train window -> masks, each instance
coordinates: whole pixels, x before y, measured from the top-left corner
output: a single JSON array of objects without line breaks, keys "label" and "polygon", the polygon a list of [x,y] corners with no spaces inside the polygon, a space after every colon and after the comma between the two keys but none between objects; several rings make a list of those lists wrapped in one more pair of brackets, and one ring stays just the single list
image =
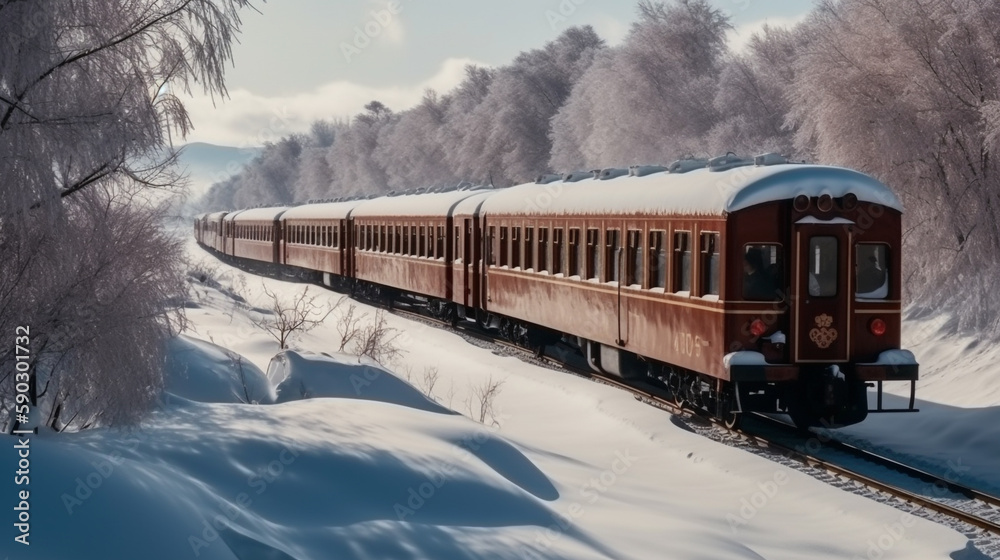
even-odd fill
[{"label": "train window", "polygon": [[701,295],[719,295],[719,278],[720,274],[719,243],[720,238],[719,233],[709,232],[701,233],[701,256],[702,260],[701,265]]},{"label": "train window", "polygon": [[312,245],[316,245],[317,243],[317,230],[316,226],[309,226],[310,232],[310,237],[309,244]]},{"label": "train window", "polygon": [[600,243],[600,234],[598,229],[587,229],[587,236],[586,273],[586,279],[599,280],[601,244]]},{"label": "train window", "polygon": [[422,257],[427,255],[426,228],[425,226],[419,226],[419,241],[418,239],[419,246],[417,256]]},{"label": "train window", "polygon": [[605,257],[607,265],[605,270],[606,276],[605,280],[609,282],[621,282],[621,249],[620,230],[616,229],[610,229],[606,231],[605,241],[606,247]]},{"label": "train window", "polygon": [[[461,226],[454,226],[453,249],[454,256],[454,260],[459,260],[461,257],[461,250],[462,246],[461,241]],[[468,249],[466,246],[466,250]]]},{"label": "train window", "polygon": [[406,252],[403,249],[404,238],[405,236],[402,226],[395,226],[395,240],[394,249],[397,254],[402,254]]},{"label": "train window", "polygon": [[581,255],[583,248],[580,242],[580,228],[569,228],[569,246],[567,258],[568,262],[568,266],[567,275],[581,277],[580,263],[582,262]]},{"label": "train window", "polygon": [[548,236],[549,232],[548,228],[538,228],[537,237],[538,237],[537,252],[537,269],[539,272],[548,271]]},{"label": "train window", "polygon": [[638,230],[628,230],[627,259],[627,278],[626,283],[631,286],[636,286],[641,287],[643,282],[643,266],[645,258],[642,245],[642,231]]},{"label": "train window", "polygon": [[810,239],[809,258],[809,270],[808,291],[810,296],[819,297],[832,297],[837,295],[838,289],[838,241],[836,237],[830,236],[815,236]]},{"label": "train window", "polygon": [[744,248],[744,272],[743,295],[745,300],[766,301],[777,301],[783,298],[779,287],[783,281],[783,270],[781,246],[776,244],[747,244]]},{"label": "train window", "polygon": [[856,285],[855,296],[864,299],[886,299],[889,294],[888,255],[888,246],[884,244],[870,243],[858,243],[856,247]]},{"label": "train window", "polygon": [[512,268],[520,267],[521,263],[520,227],[511,227],[511,260]]},{"label": "train window", "polygon": [[563,228],[554,228],[552,231],[552,274],[561,274],[563,271],[564,253],[563,248]]},{"label": "train window", "polygon": [[509,262],[508,257],[509,253],[508,234],[508,227],[500,227],[499,250],[499,266],[509,266]]},{"label": "train window", "polygon": [[439,259],[443,259],[446,257],[445,250],[445,230],[444,226],[437,226],[436,245],[436,253],[437,254],[433,255]]},{"label": "train window", "polygon": [[417,256],[418,247],[417,240],[417,226],[410,226],[409,231],[410,231],[409,238],[409,249],[408,254],[411,256]]},{"label": "train window", "polygon": [[522,268],[524,270],[534,269],[534,228],[526,227],[524,234],[524,260]]},{"label": "train window", "polygon": [[674,292],[690,292],[691,288],[691,277],[692,273],[691,260],[690,232],[685,232],[679,231],[674,233],[674,267],[675,273],[673,289]]}]

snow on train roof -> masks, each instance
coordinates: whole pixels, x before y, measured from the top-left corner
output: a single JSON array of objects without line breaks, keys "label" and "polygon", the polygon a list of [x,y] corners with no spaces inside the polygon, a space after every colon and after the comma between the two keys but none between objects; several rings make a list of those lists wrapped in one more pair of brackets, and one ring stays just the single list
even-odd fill
[{"label": "snow on train roof", "polygon": [[351,214],[352,218],[361,217],[395,216],[414,217],[430,217],[445,216],[459,203],[468,198],[485,192],[481,190],[453,190],[455,191],[409,194],[394,196],[387,196],[363,201]]},{"label": "snow on train roof", "polygon": [[205,221],[216,222],[220,221],[228,212],[226,211],[219,211],[203,215]]},{"label": "snow on train roof", "polygon": [[498,192],[484,203],[483,210],[488,214],[566,214],[570,215],[609,214],[630,215],[640,211],[662,214],[721,215],[766,202],[791,199],[802,193],[811,197],[829,194],[836,198],[853,192],[860,201],[873,202],[902,212],[902,203],[885,185],[870,176],[845,168],[818,165],[781,164],[758,166],[744,166],[722,171],[712,171],[706,168],[682,173],[656,173],[640,177],[623,176],[607,180],[588,179],[569,183],[560,181],[543,185],[533,183],[515,186]]},{"label": "snow on train roof", "polygon": [[470,216],[475,213],[481,203],[498,192],[497,190],[490,190],[480,191],[476,194],[460,201],[454,208],[453,215],[456,216]]},{"label": "snow on train roof", "polygon": [[368,201],[364,200],[347,201],[306,204],[289,209],[282,217],[285,220],[308,220],[331,219],[342,219],[346,218],[349,212],[360,204]]},{"label": "snow on train roof", "polygon": [[255,208],[235,212],[225,217],[225,221],[232,221],[236,222],[243,221],[274,221],[284,213],[289,207],[277,207]]}]

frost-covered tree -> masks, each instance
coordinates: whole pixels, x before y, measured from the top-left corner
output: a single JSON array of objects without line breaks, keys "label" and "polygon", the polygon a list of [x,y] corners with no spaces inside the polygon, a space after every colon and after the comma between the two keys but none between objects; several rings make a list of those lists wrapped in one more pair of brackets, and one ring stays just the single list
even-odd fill
[{"label": "frost-covered tree", "polygon": [[299,169],[299,158],[302,152],[303,138],[297,134],[281,139],[274,143],[267,143],[261,153],[243,170],[240,188],[234,194],[233,202],[238,209],[262,203],[275,204],[289,204],[295,200],[294,191]]},{"label": "frost-covered tree", "polygon": [[[184,134],[191,124],[177,94],[197,86],[214,95],[224,94],[223,72],[246,0],[65,0],[58,2],[0,1],[0,255],[0,329],[13,334],[15,325],[31,326],[30,362],[37,375],[40,404],[51,427],[134,422],[156,397],[162,373],[163,337],[171,331],[167,310],[180,292],[176,243],[158,229],[161,212],[142,192],[150,187],[172,189],[180,183],[172,172],[168,128]],[[8,345],[0,349],[0,420],[7,423],[14,389],[15,349]]]},{"label": "frost-covered tree", "polygon": [[707,146],[713,153],[725,153],[729,151],[742,154],[776,152],[791,156],[797,156],[794,144],[794,129],[787,121],[791,108],[790,94],[795,75],[794,68],[799,52],[808,47],[801,31],[765,26],[761,31],[753,35],[744,53],[734,55],[724,63],[714,102],[719,118],[708,135]]},{"label": "frost-covered tree", "polygon": [[955,2],[944,0],[844,0],[820,3],[805,27],[811,45],[799,58],[793,98],[793,117],[799,128],[796,139],[800,150],[813,150],[821,160],[870,171],[900,192],[908,209],[905,215],[906,241],[910,248],[905,261],[907,285],[918,300],[955,309],[963,327],[998,329],[1000,302],[996,297],[996,278],[1000,278],[1000,167],[995,152],[1000,131],[1000,68],[995,61],[1000,45],[995,23],[1000,20],[1000,2],[989,0]]},{"label": "frost-covered tree", "polygon": [[381,133],[398,118],[388,107],[376,100],[369,103],[365,106],[366,111],[354,118],[353,122],[340,131],[327,156],[332,175],[332,196],[383,193],[389,192],[388,177],[383,163],[376,158],[376,151]]},{"label": "frost-covered tree", "polygon": [[487,96],[495,76],[494,70],[473,65],[465,67],[465,78],[455,90],[449,94],[450,102],[445,112],[445,121],[437,136],[445,151],[445,162],[452,171],[461,177],[473,177],[475,154],[483,151],[481,146],[489,133],[488,124],[481,119],[474,119],[472,115]]},{"label": "frost-covered tree", "polygon": [[664,162],[686,153],[705,154],[705,137],[718,118],[713,102],[723,57],[727,53],[726,34],[731,27],[727,18],[704,0],[680,0],[671,4],[642,0],[638,5],[640,20],[633,25],[623,44],[600,58],[578,82],[567,102],[553,121],[553,145],[552,166],[557,169],[588,168],[616,163],[623,164]]},{"label": "frost-covered tree", "polygon": [[438,132],[444,124],[449,99],[440,97],[433,91],[428,91],[419,105],[402,113],[397,121],[389,125],[380,135],[376,158],[384,165],[389,187],[394,190],[403,191],[419,187],[435,187],[456,184],[458,179],[445,163],[445,154]]},{"label": "frost-covered tree", "polygon": [[511,65],[498,69],[485,96],[462,123],[471,131],[477,131],[476,138],[463,146],[460,171],[474,180],[492,180],[499,185],[529,180],[547,169],[551,151],[550,122],[569,96],[575,82],[584,75],[597,52],[604,48],[604,43],[590,26],[570,28],[543,48],[522,53]]}]

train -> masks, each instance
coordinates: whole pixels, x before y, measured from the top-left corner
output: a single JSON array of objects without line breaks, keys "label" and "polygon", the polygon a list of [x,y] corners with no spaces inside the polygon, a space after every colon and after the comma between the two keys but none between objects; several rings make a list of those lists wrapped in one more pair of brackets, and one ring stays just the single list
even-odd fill
[{"label": "train", "polygon": [[[540,176],[534,182],[503,188],[464,185],[453,189],[430,189],[362,199],[202,214],[194,222],[197,243],[223,256],[311,272],[325,286],[421,302],[434,315],[454,321],[471,321],[544,352],[547,345],[568,341],[579,349],[590,368],[602,374],[663,385],[680,404],[704,410],[734,427],[747,412],[788,414],[797,426],[838,428],[863,421],[869,413],[913,412],[919,367],[912,352],[901,348],[901,201],[885,184],[866,174],[842,167],[792,162],[776,153],[744,158],[729,154],[715,158],[679,160],[664,166],[636,166]],[[909,405],[890,408],[883,404],[884,382],[909,382]]]}]

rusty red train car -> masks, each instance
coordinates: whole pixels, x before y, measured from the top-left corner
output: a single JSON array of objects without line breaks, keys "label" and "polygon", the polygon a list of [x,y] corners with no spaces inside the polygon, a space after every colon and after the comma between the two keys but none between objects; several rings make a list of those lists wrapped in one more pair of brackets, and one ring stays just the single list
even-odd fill
[{"label": "rusty red train car", "polygon": [[223,220],[226,236],[224,244],[224,253],[230,256],[267,262],[278,262],[283,229],[280,222],[281,217],[289,207],[269,207],[249,209],[228,214]]},{"label": "rusty red train car", "polygon": [[396,292],[416,295],[425,299],[435,315],[454,317],[455,301],[464,302],[465,282],[455,283],[455,278],[462,275],[462,224],[455,221],[454,211],[463,202],[479,194],[477,190],[457,189],[451,191],[408,194],[384,197],[363,201],[349,213],[355,233],[355,279],[384,287]]},{"label": "rusty red train car", "polygon": [[[870,411],[889,412],[882,405],[883,381],[909,382],[911,411],[918,366],[911,352],[901,349],[901,203],[888,187],[868,176],[845,168],[790,163],[775,154],[745,160],[734,157],[678,161],[668,167],[647,166],[543,177],[533,183],[502,189],[423,193],[295,208],[273,217],[273,238],[282,240],[271,261],[324,272],[324,279],[379,287],[392,298],[402,294],[423,299],[438,315],[477,320],[483,327],[502,329],[507,336],[542,345],[565,339],[577,343],[592,368],[610,374],[665,383],[680,400],[734,422],[746,411],[788,413],[799,426],[841,426],[862,421]],[[246,257],[266,260],[264,253]]]},{"label": "rusty red train car", "polygon": [[489,313],[577,336],[592,368],[626,377],[652,376],[666,382],[679,397],[732,420],[742,411],[788,412],[800,426],[842,426],[862,421],[869,411],[868,385],[875,386],[875,410],[881,410],[882,381],[910,381],[911,400],[918,369],[911,353],[900,349],[901,269],[900,265],[901,203],[887,187],[870,177],[848,169],[789,163],[771,154],[753,160],[725,157],[710,161],[677,162],[672,168],[609,169],[599,176],[523,185],[501,191],[484,202],[487,254],[484,307]]},{"label": "rusty red train car", "polygon": [[322,272],[324,284],[331,287],[342,285],[346,279],[354,279],[354,234],[350,219],[350,213],[362,201],[343,201],[302,205],[291,209],[282,215],[280,226],[283,230],[277,263]]}]

